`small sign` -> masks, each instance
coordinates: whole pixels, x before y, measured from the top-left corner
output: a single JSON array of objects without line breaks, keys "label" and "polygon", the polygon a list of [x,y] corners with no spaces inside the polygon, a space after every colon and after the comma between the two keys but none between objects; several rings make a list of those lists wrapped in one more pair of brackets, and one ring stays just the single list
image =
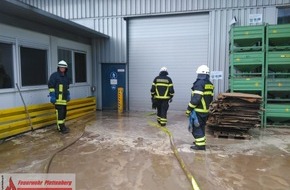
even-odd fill
[{"label": "small sign", "polygon": [[223,71],[212,71],[211,70],[210,75],[211,80],[222,80],[224,78],[223,75]]},{"label": "small sign", "polygon": [[249,24],[262,24],[262,14],[249,14]]},{"label": "small sign", "polygon": [[113,85],[117,85],[118,83],[117,84],[117,79],[110,79],[110,84]]},{"label": "small sign", "polygon": [[116,71],[121,72],[125,72],[125,69],[119,69]]},{"label": "small sign", "polygon": [[118,75],[117,72],[113,71],[110,73],[110,83],[112,90],[116,90],[118,82],[117,77],[118,79]]},{"label": "small sign", "polygon": [[113,71],[113,72],[110,73],[110,78],[115,79],[118,77],[117,73]]}]

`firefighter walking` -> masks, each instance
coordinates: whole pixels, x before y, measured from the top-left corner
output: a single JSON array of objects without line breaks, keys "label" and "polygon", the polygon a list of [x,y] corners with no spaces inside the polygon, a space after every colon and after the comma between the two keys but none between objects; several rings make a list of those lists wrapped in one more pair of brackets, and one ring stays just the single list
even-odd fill
[{"label": "firefighter walking", "polygon": [[[197,118],[197,121],[191,121],[191,123],[198,123],[198,125],[192,125],[192,134],[195,139],[195,146],[191,146],[190,148],[194,150],[206,150],[206,145],[205,128],[208,117],[210,103],[212,102],[213,98],[213,94],[214,87],[209,78],[209,70],[208,66],[204,65],[200,65],[202,66],[199,66],[196,72],[197,74],[197,78],[192,87],[191,99],[187,107],[186,114],[189,117],[196,120]],[[196,117],[195,119],[195,115],[196,113]]]},{"label": "firefighter walking", "polygon": [[66,62],[62,60],[58,62],[58,64],[57,71],[52,74],[51,75],[48,82],[50,101],[55,106],[57,122],[57,130],[64,134],[69,132],[69,127],[68,129],[65,125],[65,121],[67,112],[67,104],[70,100],[70,96],[69,87],[70,81],[67,75],[68,66]]},{"label": "firefighter walking", "polygon": [[159,74],[153,81],[153,83],[151,89],[151,93],[153,108],[157,108],[157,122],[162,126],[166,126],[167,122],[167,112],[169,108],[169,102],[172,102],[172,99],[174,95],[174,89],[172,79],[168,76],[168,72],[166,67],[162,67]]}]

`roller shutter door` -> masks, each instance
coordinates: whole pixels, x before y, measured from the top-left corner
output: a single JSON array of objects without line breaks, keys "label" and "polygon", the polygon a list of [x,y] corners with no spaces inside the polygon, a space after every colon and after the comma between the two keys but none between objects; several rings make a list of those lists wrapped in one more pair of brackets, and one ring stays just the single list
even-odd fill
[{"label": "roller shutter door", "polygon": [[184,15],[138,18],[133,18],[128,20],[128,26],[129,70],[129,110],[146,111],[151,109],[151,99],[150,90],[154,77],[159,74],[159,70],[163,65],[168,68],[169,75],[173,80],[175,91],[175,96],[169,108],[171,110],[185,111],[190,98],[191,87],[196,77],[195,71],[200,64],[207,64],[208,60],[209,17],[208,14],[192,14],[188,15]]}]

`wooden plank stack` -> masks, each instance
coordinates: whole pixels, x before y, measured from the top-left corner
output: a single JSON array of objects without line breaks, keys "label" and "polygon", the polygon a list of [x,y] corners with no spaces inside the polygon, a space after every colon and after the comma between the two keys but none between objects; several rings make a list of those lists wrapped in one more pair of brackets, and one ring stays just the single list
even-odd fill
[{"label": "wooden plank stack", "polygon": [[261,127],[261,109],[262,97],[258,95],[242,93],[221,93],[216,100],[212,102],[210,109],[209,117],[207,122],[207,126],[212,130],[213,130],[214,134],[220,136],[220,135],[231,136],[238,136],[242,137],[246,135],[248,130],[252,128]]}]

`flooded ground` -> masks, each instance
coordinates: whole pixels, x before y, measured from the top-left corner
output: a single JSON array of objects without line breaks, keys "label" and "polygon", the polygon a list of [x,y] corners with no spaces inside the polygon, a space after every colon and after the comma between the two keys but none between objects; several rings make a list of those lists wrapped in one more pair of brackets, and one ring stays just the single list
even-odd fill
[{"label": "flooded ground", "polygon": [[[207,139],[207,150],[200,152],[193,151],[189,149],[194,139],[187,130],[188,121],[183,112],[169,112],[167,128],[173,138],[169,137],[168,133],[155,125],[155,115],[147,112],[130,112],[119,115],[114,112],[98,112],[76,120],[68,121],[67,125],[71,130],[70,134],[62,135],[56,131],[55,126],[51,126],[8,139],[0,144],[0,158],[1,162],[0,169],[1,173],[76,173],[76,190],[98,189],[107,190],[151,190],[155,189],[162,190],[193,189],[188,177],[182,168],[176,154],[180,155],[185,167],[196,181],[201,190],[232,190],[260,190],[276,189],[283,190],[290,190],[290,127],[285,129],[253,129],[249,131],[252,136],[251,140],[214,137],[208,130]],[[174,155],[173,147],[178,151]],[[172,139],[174,147],[170,146]]]}]

